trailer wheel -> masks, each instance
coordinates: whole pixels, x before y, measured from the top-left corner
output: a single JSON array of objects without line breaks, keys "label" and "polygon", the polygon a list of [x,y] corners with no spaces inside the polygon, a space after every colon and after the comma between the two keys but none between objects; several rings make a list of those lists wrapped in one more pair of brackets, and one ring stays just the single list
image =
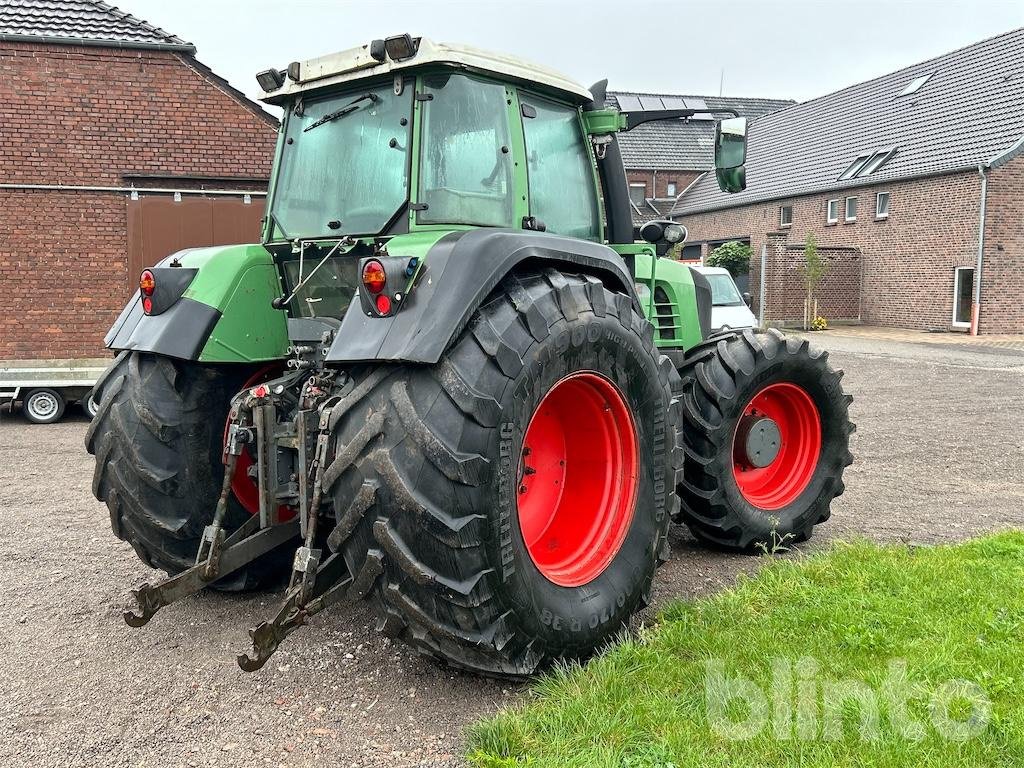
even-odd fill
[{"label": "trailer wheel", "polygon": [[98,411],[98,405],[95,392],[91,390],[83,403],[83,408],[90,419],[94,419]]},{"label": "trailer wheel", "polygon": [[612,292],[595,278],[549,271],[505,279],[435,366],[385,365],[352,370],[354,387],[332,413],[333,452],[323,480],[332,493],[336,522],[327,544],[342,554],[353,577],[350,593],[372,600],[379,608],[381,630],[452,666],[492,675],[526,676],[555,659],[584,657],[611,639],[647,601],[656,566],[668,556],[667,526],[677,500],[672,490],[682,456],[678,411],[672,396],[675,369],[653,346],[653,327],[635,312],[628,296]]},{"label": "trailer wheel", "polygon": [[62,417],[66,407],[66,403],[62,395],[56,390],[45,388],[31,389],[23,399],[23,412],[29,421],[36,424],[50,424],[59,421]]},{"label": "trailer wheel", "polygon": [[[130,543],[143,563],[173,575],[193,566],[204,527],[212,521],[223,478],[223,432],[231,398],[254,370],[229,366],[207,366],[146,353],[122,352],[93,389],[99,407],[86,435],[86,448],[96,459],[92,493],[107,505],[114,534]],[[254,588],[287,572],[287,551],[276,550],[211,585],[229,592]],[[229,534],[250,516],[233,495],[227,509],[226,528]]]},{"label": "trailer wheel", "polygon": [[680,518],[699,539],[732,550],[758,551],[808,539],[815,525],[829,518],[831,501],[844,492],[843,471],[853,461],[848,438],[855,428],[847,416],[851,396],[844,394],[840,381],[843,374],[827,364],[827,352],[810,350],[807,340],[788,339],[776,330],[749,330],[717,335],[690,352],[681,368],[686,466],[677,490],[681,499]]}]

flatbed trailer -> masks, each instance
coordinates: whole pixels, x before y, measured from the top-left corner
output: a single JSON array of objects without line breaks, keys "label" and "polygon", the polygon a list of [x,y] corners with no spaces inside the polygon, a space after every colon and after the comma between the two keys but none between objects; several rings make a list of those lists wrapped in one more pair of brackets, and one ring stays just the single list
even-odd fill
[{"label": "flatbed trailer", "polygon": [[109,364],[109,360],[102,359],[0,361],[0,413],[7,407],[12,411],[19,404],[27,420],[39,424],[54,423],[62,418],[68,404],[79,403],[90,417],[95,414],[95,404],[91,397],[93,388],[100,376]]}]

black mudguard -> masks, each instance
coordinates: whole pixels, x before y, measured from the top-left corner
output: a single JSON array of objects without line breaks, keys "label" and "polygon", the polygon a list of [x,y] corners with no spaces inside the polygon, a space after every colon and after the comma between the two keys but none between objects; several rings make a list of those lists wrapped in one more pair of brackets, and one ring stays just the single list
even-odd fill
[{"label": "black mudguard", "polygon": [[153,309],[149,315],[144,313],[140,294],[135,292],[105,337],[105,346],[116,351],[129,350],[154,353],[186,360],[194,360],[198,358],[221,315],[217,309],[182,296],[198,273],[197,269],[167,266],[172,262],[194,249],[185,249],[165,258],[149,269],[157,278],[157,288],[153,296]]},{"label": "black mudguard", "polygon": [[104,339],[105,346],[116,351],[129,350],[154,353],[185,360],[197,360],[221,315],[219,311],[203,303],[187,298],[182,298],[158,315],[144,315],[140,297],[136,295],[125,308]]},{"label": "black mudguard", "polygon": [[601,278],[609,288],[626,293],[641,312],[632,279],[621,256],[605,245],[537,232],[497,229],[479,229],[452,233],[439,240],[426,256],[426,269],[398,313],[390,317],[368,316],[360,302],[352,301],[326,359],[333,364],[382,360],[434,364],[467,324],[475,311],[504,277],[518,267],[527,265],[548,266],[592,274]]}]

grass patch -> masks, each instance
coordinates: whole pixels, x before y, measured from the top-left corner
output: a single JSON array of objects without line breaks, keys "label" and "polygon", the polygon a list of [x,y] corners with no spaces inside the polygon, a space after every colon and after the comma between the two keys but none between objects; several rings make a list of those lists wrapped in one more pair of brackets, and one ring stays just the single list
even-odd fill
[{"label": "grass patch", "polygon": [[852,543],[800,560],[776,560],[729,591],[701,601],[673,604],[662,615],[658,626],[607,651],[587,664],[559,669],[536,683],[526,704],[471,727],[469,738],[470,761],[486,768],[521,766],[653,767],[716,766],[1024,766],[1024,533],[1013,532],[956,545],[924,548]]}]

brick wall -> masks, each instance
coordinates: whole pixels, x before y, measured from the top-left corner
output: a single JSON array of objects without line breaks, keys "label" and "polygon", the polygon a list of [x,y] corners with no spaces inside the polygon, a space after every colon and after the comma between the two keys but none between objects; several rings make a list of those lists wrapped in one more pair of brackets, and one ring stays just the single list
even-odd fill
[{"label": "brick wall", "polygon": [[124,197],[116,194],[99,195],[85,192],[12,192],[0,190],[0,280],[4,293],[4,312],[0,313],[0,359],[51,359],[101,356],[101,340],[127,299],[127,269],[124,238],[126,219]]},{"label": "brick wall", "polygon": [[1024,333],[1024,156],[1020,156],[1005,165],[990,172],[988,186],[985,237],[985,253],[982,275],[982,309],[980,327],[981,333]]},{"label": "brick wall", "polygon": [[[860,253],[863,282],[861,317],[864,323],[909,328],[948,328],[952,327],[954,267],[973,265],[976,258],[980,179],[975,171],[932,178],[866,186],[845,190],[840,194],[807,196],[682,217],[692,243],[731,238],[750,238],[755,272],[762,245],[769,242],[769,233],[782,232],[785,244],[801,246],[809,232],[814,234],[820,248],[854,248]],[[890,193],[889,218],[875,219],[876,195],[880,192]],[[858,197],[857,221],[849,223],[844,222],[843,199],[848,196]],[[839,223],[826,223],[826,204],[831,197],[840,199]],[[792,226],[780,229],[780,207],[793,205]],[[756,295],[759,283],[752,274],[751,291]],[[799,248],[789,251],[794,260],[802,258]],[[1006,174],[1006,189],[1014,188],[1010,174]],[[1006,229],[1012,228],[1012,213],[1005,218]],[[1024,192],[1017,181],[1017,202]],[[768,303],[771,311],[772,293],[768,290]]]},{"label": "brick wall", "polygon": [[[700,171],[654,170],[627,170],[627,178],[629,183],[642,183],[646,185],[645,197],[654,197],[663,198],[674,197],[679,194],[700,175]],[[676,182],[676,191],[674,195],[669,195],[667,187],[670,182]]]},{"label": "brick wall", "polygon": [[[269,174],[276,132],[272,119],[224,90],[185,56],[176,53],[0,42],[0,179],[5,183],[128,187],[130,175],[266,178]],[[97,357],[103,355],[102,339],[128,297],[125,194],[104,192],[0,190],[0,282],[7,297],[0,320],[0,359]],[[146,179],[135,186],[195,188],[198,182]],[[261,183],[221,181],[206,186],[259,189]]]},{"label": "brick wall", "polygon": [[[805,262],[802,245],[787,243],[787,232],[777,232],[766,235],[766,270],[765,283],[768,300],[765,316],[766,323],[781,325],[799,324],[803,322],[806,291],[803,266]],[[823,247],[818,250],[827,267],[816,291],[817,314],[832,320],[859,320],[861,308],[861,270],[863,259],[857,249]],[[759,291],[761,258],[753,258],[749,284],[751,293],[755,294]],[[760,299],[756,296],[753,309],[757,314],[760,310]],[[815,312],[812,304],[810,312]]]}]

